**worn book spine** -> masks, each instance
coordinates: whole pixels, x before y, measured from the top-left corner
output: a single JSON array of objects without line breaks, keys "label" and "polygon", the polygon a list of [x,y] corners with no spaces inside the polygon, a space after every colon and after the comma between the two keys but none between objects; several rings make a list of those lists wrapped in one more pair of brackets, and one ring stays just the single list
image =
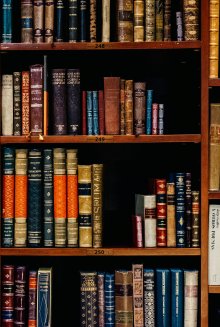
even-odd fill
[{"label": "worn book spine", "polygon": [[164,1],[162,0],[155,0],[155,37],[156,41],[163,41],[163,33],[164,15]]},{"label": "worn book spine", "polygon": [[197,270],[184,270],[184,326],[197,327],[198,313],[198,293],[199,275],[199,271]]},{"label": "worn book spine", "polygon": [[183,271],[184,270],[180,269],[171,268],[170,270],[171,278],[171,316],[172,326],[184,327],[184,276]]},{"label": "worn book spine", "polygon": [[185,212],[186,230],[186,247],[191,247],[192,243],[192,181],[192,177],[190,172],[186,172],[185,175]]},{"label": "worn book spine", "polygon": [[157,227],[157,246],[160,247],[166,247],[167,245],[167,213],[166,192],[166,179],[156,179],[156,197]]},{"label": "worn book spine", "polygon": [[14,242],[14,247],[26,247],[27,243],[27,208],[28,186],[27,172],[28,166],[28,154],[27,149],[16,149],[15,152],[15,219]]},{"label": "worn book spine", "polygon": [[144,0],[134,0],[134,42],[143,42],[144,40]]},{"label": "worn book spine", "polygon": [[110,273],[106,273],[105,276],[105,327],[114,327],[115,325],[115,290],[114,286],[115,282],[115,278],[114,274]]},{"label": "worn book spine", "polygon": [[55,247],[65,247],[67,238],[66,233],[66,228],[67,206],[66,202],[67,198],[67,187],[66,164],[66,150],[63,148],[54,148],[53,153],[53,160],[54,174],[53,178],[54,184],[54,212],[55,234]]},{"label": "worn book spine", "polygon": [[198,248],[200,245],[200,192],[197,190],[192,190],[192,247],[194,248]]},{"label": "worn book spine", "polygon": [[98,326],[100,327],[104,327],[105,325],[105,293],[104,295],[105,287],[104,283],[105,279],[105,272],[97,272],[97,276],[98,292]]},{"label": "worn book spine", "polygon": [[220,103],[211,103],[210,106],[210,112],[209,145],[209,190],[214,191],[218,191],[220,188]]},{"label": "worn book spine", "polygon": [[1,317],[2,327],[13,327],[14,325],[14,269],[14,265],[2,265],[1,274]]},{"label": "worn book spine", "polygon": [[176,33],[177,37],[176,36],[177,41],[183,41],[184,37],[183,39],[183,22],[182,11],[177,11],[176,14],[176,29],[177,29]]},{"label": "worn book spine", "polygon": [[125,1],[127,0],[117,0],[117,26],[118,42],[133,42],[134,38],[133,29],[134,29],[133,16],[133,1],[131,0]]},{"label": "worn book spine", "polygon": [[155,41],[155,0],[145,0],[145,41]]},{"label": "worn book spine", "polygon": [[195,41],[199,39],[199,9],[200,1],[198,0],[183,0],[183,7],[184,27],[184,40],[187,41]]},{"label": "worn book spine", "polygon": [[156,326],[159,327],[169,327],[171,326],[170,321],[171,321],[170,310],[171,306],[170,285],[170,270],[168,269],[156,269],[156,282],[155,286],[156,294]]},{"label": "worn book spine", "polygon": [[2,135],[5,136],[9,135],[7,136],[13,135],[13,76],[12,74],[8,75],[4,74],[2,76]]},{"label": "worn book spine", "polygon": [[44,40],[44,1],[42,0],[34,0],[34,14],[33,12],[34,18],[34,42],[37,43],[42,43]]},{"label": "worn book spine", "polygon": [[77,247],[78,245],[78,217],[79,213],[78,202],[78,160],[77,156],[78,150],[76,149],[66,149],[67,159],[67,213],[67,246],[70,247]]},{"label": "worn book spine", "polygon": [[28,284],[29,285],[28,292],[28,327],[37,327],[36,311],[37,305],[37,271],[35,270],[31,270],[29,271]]},{"label": "worn book spine", "polygon": [[130,326],[138,327],[142,327],[144,324],[144,302],[143,283],[143,264],[132,264],[133,286],[133,308],[134,314],[133,312],[134,318],[134,323]]},{"label": "worn book spine", "polygon": [[97,40],[97,31],[96,33],[97,25],[97,5],[96,0],[90,0],[90,42],[96,42]]},{"label": "worn book spine", "polygon": [[22,135],[28,135],[30,131],[30,75],[29,71],[22,71],[22,78],[21,93],[22,117]]},{"label": "worn book spine", "polygon": [[99,90],[98,93],[98,115],[99,127],[99,131],[100,135],[104,135],[105,133],[105,118],[104,101],[104,92],[103,90]]},{"label": "worn book spine", "polygon": [[134,130],[133,126],[134,120],[134,102],[133,95],[134,81],[132,80],[126,80],[125,83],[125,134],[128,135],[133,135]]},{"label": "worn book spine", "polygon": [[99,126],[98,109],[98,91],[92,91],[92,106],[93,110],[92,111],[93,127],[93,135],[99,135]]},{"label": "worn book spine", "polygon": [[43,135],[48,135],[48,131],[49,121],[48,123],[49,117],[49,101],[48,82],[48,56],[46,55],[43,56],[44,61],[43,70]]},{"label": "worn book spine", "polygon": [[155,321],[155,273],[153,269],[150,269],[144,268],[143,275],[143,284],[144,304],[144,327],[154,327],[156,326]]},{"label": "worn book spine", "polygon": [[21,121],[22,117],[21,108],[21,72],[13,72],[13,135],[18,136],[22,135],[21,134],[21,126],[22,122]]},{"label": "worn book spine", "polygon": [[209,204],[209,220],[208,241],[208,284],[211,285],[219,285],[220,283],[220,261],[216,259],[218,255],[220,247],[220,223],[219,225],[220,217],[220,204]]},{"label": "worn book spine", "polygon": [[2,0],[2,39],[2,43],[11,43],[12,41],[12,11],[13,1],[11,0]]},{"label": "worn book spine", "polygon": [[102,0],[102,42],[110,42],[110,8],[110,0]]},{"label": "worn book spine", "polygon": [[69,33],[69,42],[77,42],[78,40],[78,1],[76,0],[69,0],[69,14],[68,12],[69,18],[69,27],[68,25]]},{"label": "worn book spine", "polygon": [[159,135],[163,135],[164,133],[164,104],[158,104],[158,133]]},{"label": "worn book spine", "polygon": [[185,173],[179,172],[176,173],[175,181],[175,185],[176,203],[176,246],[179,247],[185,247],[186,243],[185,244],[186,235],[185,226],[186,228],[185,217]]},{"label": "worn book spine", "polygon": [[87,34],[88,26],[88,20],[89,4],[89,0],[79,0],[79,4],[80,22],[80,36],[79,40],[80,42],[84,42],[88,41],[88,32]]},{"label": "worn book spine", "polygon": [[31,135],[35,136],[43,133],[43,65],[33,65],[31,66],[30,67],[30,123]]},{"label": "worn book spine", "polygon": [[93,271],[89,272],[85,272],[81,271],[80,274],[80,316],[81,326],[85,326],[89,325],[94,326],[98,326],[98,293],[97,276],[97,272]]},{"label": "worn book spine", "polygon": [[63,42],[64,40],[64,17],[65,5],[65,1],[63,0],[57,0],[55,4],[55,6],[56,18],[54,24],[55,22],[55,41],[58,42]]},{"label": "worn book spine", "polygon": [[152,103],[152,135],[157,135],[158,133],[158,115],[159,107],[158,103]]},{"label": "worn book spine", "polygon": [[42,217],[43,209],[42,202],[43,198],[42,189],[43,185],[42,168],[42,154],[41,150],[37,149],[30,149],[28,155],[28,247],[40,247],[42,244]]},{"label": "worn book spine", "polygon": [[156,247],[157,245],[157,213],[156,208],[157,210],[156,195],[154,194],[150,195],[144,195],[144,233],[145,247]]},{"label": "worn book spine", "polygon": [[66,80],[67,86],[67,112],[68,130],[68,134],[73,135],[77,135],[81,134],[81,101],[80,80],[80,70],[78,69],[67,69],[67,82]]},{"label": "worn book spine", "polygon": [[110,135],[119,134],[120,128],[120,116],[119,112],[120,94],[120,77],[104,77],[104,95],[105,117],[105,132]]},{"label": "worn book spine", "polygon": [[86,94],[86,103],[87,125],[87,135],[93,135],[93,91],[87,91]]},{"label": "worn book spine", "polygon": [[87,93],[84,89],[82,92],[82,119],[81,117],[82,123],[82,135],[86,135],[87,133]]},{"label": "worn book spine", "polygon": [[44,208],[43,213],[44,211],[43,222],[43,234],[44,246],[46,247],[50,247],[54,246],[54,207],[53,184],[53,150],[51,149],[43,149],[43,173],[44,171],[43,178],[43,196]]},{"label": "worn book spine", "polygon": [[26,292],[26,280],[27,282],[26,273],[26,267],[24,266],[16,266],[15,269],[15,284],[14,305],[14,326],[25,326],[26,320]]},{"label": "worn book spine", "polygon": [[135,214],[137,215],[132,215],[132,228],[133,242],[133,246],[136,247],[143,247],[143,219],[141,215],[139,215]]},{"label": "worn book spine", "polygon": [[45,42],[48,43],[53,43],[54,39],[54,13],[55,1],[51,0],[45,0],[45,15],[44,20],[45,38]]},{"label": "worn book spine", "polygon": [[164,29],[163,36],[163,40],[166,41],[171,41],[171,0],[165,0],[164,3],[164,24],[163,31]]},{"label": "worn book spine", "polygon": [[63,135],[67,134],[67,122],[66,101],[66,70],[64,69],[52,69],[52,87],[53,99],[52,103],[53,113],[53,131],[55,135]]},{"label": "worn book spine", "polygon": [[92,166],[90,165],[78,165],[78,190],[79,212],[79,247],[92,247],[92,193],[91,189],[92,179]]},{"label": "worn book spine", "polygon": [[118,327],[133,327],[133,276],[132,271],[126,270],[115,270],[115,326]]},{"label": "worn book spine", "polygon": [[13,247],[14,243],[14,214],[15,196],[14,192],[15,184],[14,186],[15,180],[15,156],[14,149],[10,147],[3,147],[3,160],[2,183],[2,247]]},{"label": "worn book spine", "polygon": [[21,0],[21,42],[24,43],[32,43],[33,41],[33,5],[32,0]]},{"label": "worn book spine", "polygon": [[167,196],[166,194],[167,200],[166,199],[167,204],[167,247],[176,247],[176,226],[175,207],[175,182],[173,181],[168,181],[166,185],[167,191]]},{"label": "worn book spine", "polygon": [[103,164],[93,164],[92,167],[92,232],[93,246],[94,248],[98,248],[103,246]]},{"label": "worn book spine", "polygon": [[52,326],[52,315],[51,317],[52,309],[52,268],[39,268],[38,271],[37,278],[38,282],[37,287],[37,325],[38,327],[42,326]]},{"label": "worn book spine", "polygon": [[152,133],[152,110],[153,94],[153,90],[148,89],[146,93],[146,121],[145,119],[146,125],[146,133],[147,135],[151,135]]},{"label": "worn book spine", "polygon": [[125,135],[125,79],[121,78],[120,81],[120,133],[121,135]]},{"label": "worn book spine", "polygon": [[210,0],[209,5],[209,78],[218,78],[219,74],[218,72],[219,66],[219,15],[220,17],[219,10],[219,0]]},{"label": "worn book spine", "polygon": [[135,135],[145,134],[145,127],[146,109],[146,99],[145,95],[146,91],[146,83],[144,82],[134,82],[134,129]]}]

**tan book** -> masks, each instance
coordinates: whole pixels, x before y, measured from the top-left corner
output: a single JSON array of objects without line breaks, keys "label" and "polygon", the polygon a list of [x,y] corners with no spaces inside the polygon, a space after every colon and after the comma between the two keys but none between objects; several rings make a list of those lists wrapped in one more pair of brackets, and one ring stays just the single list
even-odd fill
[{"label": "tan book", "polygon": [[142,0],[134,0],[134,42],[140,42],[144,41],[144,1]]},{"label": "tan book", "polygon": [[110,0],[102,0],[102,42],[110,42]]},{"label": "tan book", "polygon": [[44,41],[44,37],[43,33],[44,29],[44,4],[43,0],[34,0],[34,24],[33,22],[34,28],[34,42],[36,43],[40,43]]},{"label": "tan book", "polygon": [[220,189],[220,103],[211,103],[210,106],[210,122],[209,143],[209,189],[213,191],[216,191]]},{"label": "tan book", "polygon": [[145,0],[145,41],[154,41],[155,39],[155,0]]},{"label": "tan book", "polygon": [[173,182],[167,182],[167,227],[167,247],[176,247],[176,226],[175,207],[175,183]]},{"label": "tan book", "polygon": [[120,77],[104,77],[104,96],[105,118],[105,128],[106,134],[114,135],[115,134],[119,134],[120,126]]},{"label": "tan book", "polygon": [[210,9],[209,14],[209,77],[212,78],[218,78],[219,58],[219,0],[210,0],[209,9]]},{"label": "tan book", "polygon": [[134,84],[133,80],[126,80],[125,83],[125,134],[128,135],[133,135],[133,119],[134,121],[133,115],[134,107],[133,90]]},{"label": "tan book", "polygon": [[96,11],[97,7],[96,0],[90,0],[90,42],[96,42],[97,40],[96,29],[97,17],[97,13]]},{"label": "tan book", "polygon": [[53,43],[54,37],[54,1],[50,0],[45,0],[45,42],[48,43]]},{"label": "tan book", "polygon": [[4,136],[8,136],[13,135],[13,75],[11,74],[6,74],[2,75],[2,135]]},{"label": "tan book", "polygon": [[143,264],[134,264],[132,265],[133,279],[133,302],[134,318],[134,322],[132,326],[136,327],[140,327],[144,326],[144,304],[143,285]]}]

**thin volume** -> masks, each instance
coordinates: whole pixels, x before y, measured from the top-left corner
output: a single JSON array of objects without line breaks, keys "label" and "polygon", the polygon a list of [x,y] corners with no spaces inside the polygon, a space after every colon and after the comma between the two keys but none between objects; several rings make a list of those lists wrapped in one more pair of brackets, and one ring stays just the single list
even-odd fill
[{"label": "thin volume", "polygon": [[68,26],[69,32],[69,42],[77,42],[78,40],[78,1],[76,0],[69,0],[69,14],[68,12],[69,18],[69,28]]},{"label": "thin volume", "polygon": [[13,135],[18,136],[22,135],[21,134],[21,122],[22,118],[21,107],[21,72],[13,72],[13,105],[14,103],[13,110],[14,119],[13,128]]},{"label": "thin volume", "polygon": [[44,40],[44,5],[43,0],[34,0],[34,42],[37,43],[42,43]]},{"label": "thin volume", "polygon": [[97,7],[96,0],[90,0],[90,42],[96,42],[97,38],[96,26],[97,22]]},{"label": "thin volume", "polygon": [[44,76],[43,79],[44,97],[44,106],[43,123],[43,135],[48,135],[48,112],[49,102],[48,85],[48,72],[47,55],[44,55],[44,68],[43,72]]},{"label": "thin volume", "polygon": [[33,5],[32,0],[21,0],[21,42],[24,43],[32,43],[33,41]]},{"label": "thin volume", "polygon": [[63,42],[64,40],[64,13],[65,9],[64,0],[57,0],[56,2],[55,9],[56,13],[55,26],[55,41],[58,42]]},{"label": "thin volume", "polygon": [[30,131],[30,90],[29,92],[30,86],[30,72],[28,71],[22,71],[22,135],[28,135]]},{"label": "thin volume", "polygon": [[87,133],[87,93],[84,89],[82,92],[82,135],[86,135]]},{"label": "thin volume", "polygon": [[219,74],[218,75],[219,63],[219,12],[219,0],[210,0],[209,9],[209,78],[218,78]]},{"label": "thin volume", "polygon": [[109,42],[110,40],[110,6],[110,0],[102,0],[102,42]]},{"label": "thin volume", "polygon": [[88,38],[87,34],[88,24],[87,16],[88,16],[89,3],[87,2],[90,0],[78,0],[80,1],[79,5],[80,4],[79,8],[80,12],[80,42],[86,42]]},{"label": "thin volume", "polygon": [[53,43],[54,37],[54,1],[50,0],[45,0],[45,42],[48,43]]},{"label": "thin volume", "polygon": [[1,1],[2,5],[2,43],[11,43],[12,41],[12,2],[13,4],[12,0],[3,0]]},{"label": "thin volume", "polygon": [[2,135],[4,136],[9,135],[13,135],[13,76],[12,74],[8,75],[3,74],[2,77]]}]

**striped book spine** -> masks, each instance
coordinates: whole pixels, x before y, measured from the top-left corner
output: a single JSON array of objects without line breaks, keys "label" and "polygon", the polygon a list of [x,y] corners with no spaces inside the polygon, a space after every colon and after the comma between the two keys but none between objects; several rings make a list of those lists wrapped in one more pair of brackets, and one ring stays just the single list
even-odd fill
[{"label": "striped book spine", "polygon": [[197,270],[184,270],[184,326],[197,327],[198,313],[198,293],[199,271]]},{"label": "striped book spine", "polygon": [[153,269],[150,269],[144,268],[143,277],[144,306],[144,327],[154,327],[155,325],[155,273]]},{"label": "striped book spine", "polygon": [[105,276],[105,272],[97,272],[98,293],[98,322],[99,320],[98,326],[100,327],[104,327],[105,325],[105,295],[104,290],[105,290],[104,286]]},{"label": "striped book spine", "polygon": [[79,212],[79,247],[92,247],[92,193],[91,189],[92,177],[92,166],[90,165],[78,165],[78,190]]},{"label": "striped book spine", "polygon": [[18,136],[22,135],[21,134],[21,126],[22,122],[21,121],[22,117],[20,116],[22,115],[21,110],[21,72],[13,72],[13,135]]},{"label": "striped book spine", "polygon": [[144,324],[144,303],[143,284],[143,264],[133,264],[132,266],[133,280],[133,302],[134,320],[134,324],[130,326],[138,327],[142,327]]},{"label": "striped book spine", "polygon": [[54,13],[55,1],[53,0],[45,0],[45,12],[44,19],[45,37],[45,43],[53,43],[54,37]]},{"label": "striped book spine", "polygon": [[37,314],[36,310],[37,306],[37,271],[35,270],[31,270],[30,272],[29,270],[28,285],[29,283],[28,296],[28,327],[37,327]]},{"label": "striped book spine", "polygon": [[157,246],[160,247],[166,247],[167,243],[167,213],[166,192],[166,179],[156,179],[156,202],[157,222]]},{"label": "striped book spine", "polygon": [[98,93],[98,111],[99,129],[99,133],[100,135],[104,135],[105,133],[105,116],[104,99],[104,94],[103,90],[99,90]]},{"label": "striped book spine", "polygon": [[97,25],[97,5],[96,0],[90,0],[90,42],[96,42],[97,40],[96,30],[97,28],[96,23]]},{"label": "striped book spine", "polygon": [[110,273],[106,273],[105,278],[105,327],[114,327],[115,325],[115,290],[114,292],[115,279],[114,274]]},{"label": "striped book spine", "polygon": [[192,247],[199,247],[200,245],[200,192],[197,190],[193,190],[192,193]]},{"label": "striped book spine", "polygon": [[118,0],[117,3],[118,4],[117,9],[117,26],[118,42],[133,42],[134,38],[133,31],[134,26],[133,21],[133,0]]},{"label": "striped book spine", "polygon": [[98,326],[98,295],[97,276],[97,272],[80,272],[80,297],[81,301],[80,304],[81,322],[81,326]]},{"label": "striped book spine", "polygon": [[55,41],[58,42],[63,42],[64,40],[64,17],[65,5],[65,1],[63,0],[57,0],[55,4],[56,18],[54,24],[55,22]]},{"label": "striped book spine", "polygon": [[37,43],[42,43],[44,40],[44,1],[42,0],[34,0],[34,42]]},{"label": "striped book spine", "polygon": [[69,18],[69,42],[77,42],[78,40],[78,4],[77,0],[69,0],[69,14],[68,12]]},{"label": "striped book spine", "polygon": [[168,181],[166,185],[167,191],[166,199],[167,203],[167,246],[170,247],[176,247],[176,227],[175,208],[175,182],[172,180]]},{"label": "striped book spine", "polygon": [[3,74],[2,77],[2,135],[5,136],[13,135],[13,75],[11,74]]},{"label": "striped book spine", "polygon": [[42,202],[43,198],[42,193],[43,182],[42,173],[42,154],[41,150],[37,149],[29,150],[28,159],[28,226],[27,230],[28,234],[28,243],[29,247],[40,247],[42,244],[42,216],[43,210]]},{"label": "striped book spine", "polygon": [[125,134],[128,135],[133,135],[133,126],[134,116],[133,118],[134,110],[133,89],[134,82],[132,81],[134,80],[125,80]]},{"label": "striped book spine", "polygon": [[78,217],[79,213],[78,202],[78,160],[77,156],[78,150],[76,149],[68,149],[66,150],[67,154],[67,246],[70,247],[77,247],[78,245]]},{"label": "striped book spine", "polygon": [[200,1],[198,0],[190,1],[192,0],[184,0],[183,3],[183,7],[184,27],[184,40],[187,41],[194,41],[199,39],[199,15],[199,11]]},{"label": "striped book spine", "polygon": [[219,74],[218,69],[219,71],[219,18],[220,14],[219,10],[220,6],[219,0],[210,0],[209,3],[209,78],[218,78]]},{"label": "striped book spine", "polygon": [[14,210],[15,204],[15,196],[14,192],[15,186],[15,153],[13,148],[7,147],[3,147],[3,163],[2,186],[2,247],[12,247],[14,244],[14,222],[15,214]]},{"label": "striped book spine", "polygon": [[146,101],[146,132],[147,135],[151,135],[152,131],[152,110],[153,94],[153,90],[147,90]]},{"label": "striped book spine", "polygon": [[27,211],[28,179],[27,175],[28,161],[28,156],[27,149],[16,149],[15,152],[15,219],[14,242],[14,247],[25,247],[27,244]]},{"label": "striped book spine", "polygon": [[38,281],[37,288],[37,327],[53,326],[52,325],[51,313],[52,305],[52,268],[39,268],[37,276]]},{"label": "striped book spine", "polygon": [[170,327],[171,316],[170,315],[171,302],[170,291],[170,270],[168,269],[156,269],[156,283],[155,287],[156,291],[156,326],[159,327]]},{"label": "striped book spine", "polygon": [[86,104],[87,112],[86,110],[87,118],[87,135],[93,135],[93,92],[91,91],[87,91],[86,94]]},{"label": "striped book spine", "polygon": [[144,0],[134,0],[134,42],[143,42],[144,40],[144,4]]},{"label": "striped book spine", "polygon": [[2,43],[11,43],[12,41],[12,0],[2,0]]},{"label": "striped book spine", "polygon": [[77,135],[81,133],[81,101],[80,80],[80,70],[78,69],[67,69],[67,108],[68,134],[73,135]]},{"label": "striped book spine", "polygon": [[21,99],[22,105],[22,135],[28,135],[30,131],[30,94],[29,90],[30,86],[30,75],[29,71],[22,71],[22,82],[21,91],[22,95]]},{"label": "striped book spine", "polygon": [[92,109],[93,126],[93,135],[98,135],[99,133],[99,126],[98,109],[98,91],[92,91],[92,105],[93,111]]},{"label": "striped book spine", "polygon": [[80,37],[79,41],[81,42],[85,42],[88,41],[87,38],[88,20],[87,19],[89,7],[89,0],[79,0],[79,4],[80,20]]},{"label": "striped book spine", "polygon": [[15,295],[14,302],[14,326],[25,326],[26,318],[26,267],[24,266],[16,266],[15,269],[15,292],[14,297]]},{"label": "striped book spine", "polygon": [[176,269],[172,268],[171,270],[170,268],[171,280],[171,312],[172,326],[174,326],[183,327],[184,317],[184,309],[183,304],[184,306],[184,301],[183,290],[184,292],[183,270],[181,269]]},{"label": "striped book spine", "polygon": [[32,43],[33,41],[33,5],[32,0],[21,0],[21,42],[24,43]]},{"label": "striped book spine", "polygon": [[185,212],[186,230],[186,247],[191,247],[192,239],[192,194],[191,185],[192,183],[191,178],[191,174],[190,172],[186,172],[185,175]]},{"label": "striped book spine", "polygon": [[53,191],[54,193],[53,186],[53,150],[51,149],[43,149],[43,188],[44,215],[43,222],[43,233],[44,237],[43,238],[45,247],[50,247],[54,246],[54,196]]},{"label": "striped book spine", "polygon": [[176,14],[176,18],[177,34],[177,41],[183,41],[183,24],[182,13],[181,11],[177,11]]},{"label": "striped book spine", "polygon": [[145,0],[145,41],[155,41],[155,0]]},{"label": "striped book spine", "polygon": [[185,174],[181,172],[177,172],[176,175],[175,183],[176,203],[176,246],[179,247],[185,247],[186,243],[185,242],[185,214]]},{"label": "striped book spine", "polygon": [[3,265],[1,271],[1,318],[2,326],[8,327],[6,326],[13,327],[14,325],[14,266],[12,265]]},{"label": "striped book spine", "polygon": [[66,235],[66,228],[67,206],[66,202],[67,196],[67,187],[66,164],[66,150],[63,148],[55,148],[53,151],[54,183],[54,211],[55,233],[55,247],[65,247],[67,238]]}]

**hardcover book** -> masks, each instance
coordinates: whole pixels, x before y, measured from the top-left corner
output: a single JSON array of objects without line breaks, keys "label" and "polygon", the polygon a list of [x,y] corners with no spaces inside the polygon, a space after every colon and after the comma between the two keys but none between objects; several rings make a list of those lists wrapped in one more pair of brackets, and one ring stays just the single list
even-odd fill
[{"label": "hardcover book", "polygon": [[69,33],[69,42],[77,42],[78,40],[78,4],[77,0],[69,0],[69,12],[68,10],[69,18],[69,27],[68,25]]},{"label": "hardcover book", "polygon": [[210,119],[209,140],[209,190],[214,191],[216,191],[220,189],[220,103],[211,103],[210,106]]},{"label": "hardcover book", "polygon": [[144,0],[134,0],[134,38],[134,42],[143,42],[144,40],[144,6],[145,4]]},{"label": "hardcover book", "polygon": [[43,65],[38,64],[40,65],[34,65],[30,66],[30,119],[31,135],[35,136],[43,133]]},{"label": "hardcover book", "polygon": [[42,43],[44,40],[44,1],[42,0],[34,0],[34,22],[33,20],[34,26],[34,42],[37,43]]},{"label": "hardcover book", "polygon": [[2,9],[2,43],[11,43],[12,41],[12,12],[13,0],[3,0],[1,1]]},{"label": "hardcover book", "polygon": [[181,172],[177,173],[176,172],[175,183],[176,205],[176,246],[179,247],[185,247],[185,234],[186,236],[185,227],[185,178],[185,174]]},{"label": "hardcover book", "polygon": [[134,314],[133,312],[134,318],[134,322],[133,326],[136,327],[142,327],[144,324],[144,303],[143,284],[143,264],[134,264],[132,265],[133,279],[133,308]]},{"label": "hardcover book", "polygon": [[171,322],[172,322],[171,326],[174,327],[178,326],[179,327],[183,327],[184,325],[184,274],[182,269],[178,269],[172,268],[171,270],[170,268],[171,280]]},{"label": "hardcover book", "polygon": [[33,41],[33,5],[32,0],[21,0],[21,42],[24,43],[32,43]]},{"label": "hardcover book", "polygon": [[22,71],[22,88],[21,86],[22,98],[22,135],[28,135],[30,131],[30,90],[29,92],[30,84],[30,72],[28,71]]},{"label": "hardcover book", "polygon": [[120,77],[104,77],[104,94],[105,116],[105,130],[106,134],[119,134],[120,122],[119,108],[120,96]]},{"label": "hardcover book", "polygon": [[117,0],[117,26],[118,42],[133,42],[134,38],[133,31],[134,27],[133,18],[133,1],[131,0],[125,1],[127,0]]},{"label": "hardcover book", "polygon": [[15,270],[13,265],[4,265],[2,266],[1,275],[1,318],[2,326],[10,326],[10,327],[14,326],[14,278]]},{"label": "hardcover book", "polygon": [[37,271],[35,270],[31,270],[30,272],[29,270],[28,285],[29,283],[28,296],[28,327],[36,327],[37,325],[37,310],[36,312],[37,306]]},{"label": "hardcover book", "polygon": [[11,74],[3,74],[2,77],[2,95],[1,99],[2,103],[2,135],[5,136],[9,135],[13,135],[13,75]]},{"label": "hardcover book", "polygon": [[37,289],[37,326],[40,327],[46,327],[44,326],[52,327],[52,318],[51,314],[52,310],[52,268],[40,268],[39,267],[37,276],[38,280]]},{"label": "hardcover book", "polygon": [[184,326],[197,327],[198,318],[198,285],[199,271],[197,270],[184,270]]},{"label": "hardcover book", "polygon": [[104,327],[105,325],[105,283],[105,272],[97,272],[98,293],[98,315],[99,327]]},{"label": "hardcover book", "polygon": [[110,19],[111,21],[110,14],[110,0],[102,0],[102,42],[109,42],[110,40]]},{"label": "hardcover book", "polygon": [[14,304],[14,326],[24,326],[26,322],[26,267],[24,266],[16,266],[15,269],[15,283]]},{"label": "hardcover book", "polygon": [[13,135],[18,136],[22,135],[21,134],[21,118],[22,120],[21,113],[21,72],[13,72],[13,105],[14,103],[13,110]]},{"label": "hardcover book", "polygon": [[219,65],[219,0],[210,0],[209,3],[209,78],[218,78],[219,74],[218,75]]},{"label": "hardcover book", "polygon": [[76,135],[81,134],[81,102],[80,81],[80,70],[78,69],[67,69],[67,112],[68,130],[68,134],[72,135]]},{"label": "hardcover book", "polygon": [[170,289],[170,270],[168,269],[156,269],[156,326],[159,327],[169,327],[171,326],[170,321],[171,323],[170,310],[171,306]]},{"label": "hardcover book", "polygon": [[105,327],[114,327],[115,325],[115,292],[114,287],[115,281],[115,277],[113,273],[106,273],[105,276]]},{"label": "hardcover book", "polygon": [[143,280],[144,294],[144,327],[154,327],[155,325],[155,270],[151,269],[144,268]]},{"label": "hardcover book", "polygon": [[45,40],[46,43],[52,43],[54,39],[54,11],[55,1],[51,0],[45,0],[45,13],[44,18]]},{"label": "hardcover book", "polygon": [[211,285],[220,285],[220,264],[219,260],[216,260],[220,247],[220,223],[219,225],[220,217],[220,205],[218,204],[209,204],[209,222],[208,243],[208,284]]}]

